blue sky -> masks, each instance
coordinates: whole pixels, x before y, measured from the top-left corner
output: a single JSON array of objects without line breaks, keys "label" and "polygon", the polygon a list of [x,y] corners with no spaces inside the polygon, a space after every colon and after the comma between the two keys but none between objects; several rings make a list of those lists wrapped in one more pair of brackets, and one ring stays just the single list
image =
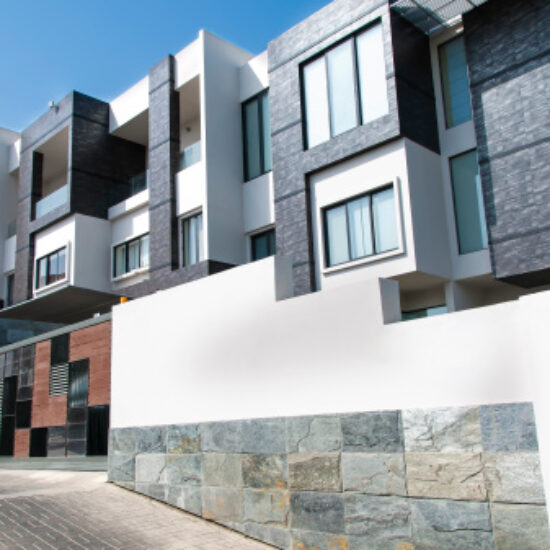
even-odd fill
[{"label": "blue sky", "polygon": [[47,110],[47,104],[50,99],[57,101],[74,89],[107,101],[111,100],[145,75],[153,64],[169,53],[175,54],[196,37],[199,29],[205,28],[255,54],[263,51],[270,40],[326,4],[329,0],[20,0],[14,1],[0,0],[0,16],[3,22],[0,36],[0,126],[20,131]]}]

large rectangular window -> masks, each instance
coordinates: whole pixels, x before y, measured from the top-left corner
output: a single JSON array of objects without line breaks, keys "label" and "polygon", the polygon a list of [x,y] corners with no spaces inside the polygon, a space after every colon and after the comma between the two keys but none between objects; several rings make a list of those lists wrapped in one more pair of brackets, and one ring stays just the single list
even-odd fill
[{"label": "large rectangular window", "polygon": [[364,124],[388,113],[388,102],[382,28],[381,24],[377,24],[340,43],[312,61],[305,64],[302,71],[302,78],[307,147],[311,148],[359,125]]},{"label": "large rectangular window", "polygon": [[450,165],[456,224],[460,254],[465,254],[487,248],[488,243],[485,214],[477,156],[477,152],[473,150],[450,159]]},{"label": "large rectangular window", "polygon": [[184,267],[196,264],[204,259],[203,252],[202,219],[202,213],[200,213],[183,219],[181,223],[182,229],[182,264]]},{"label": "large rectangular window", "polygon": [[275,231],[273,228],[251,236],[251,259],[254,261],[274,255],[276,250]]},{"label": "large rectangular window", "polygon": [[37,289],[49,285],[66,278],[66,247],[65,247],[36,260],[36,275],[35,284]]},{"label": "large rectangular window", "polygon": [[451,128],[467,121],[471,120],[472,116],[466,56],[463,37],[460,36],[438,47],[439,53],[441,80],[446,124],[447,128]]},{"label": "large rectangular window", "polygon": [[113,273],[114,279],[128,273],[149,266],[149,235],[147,234],[121,244],[114,248]]},{"label": "large rectangular window", "polygon": [[266,91],[242,104],[243,129],[244,155],[245,181],[248,181],[272,170],[271,147],[271,138],[269,104],[268,92]]},{"label": "large rectangular window", "polygon": [[395,200],[393,187],[387,187],[324,210],[325,244],[327,266],[332,266],[396,249],[398,245],[398,238],[395,214]]}]

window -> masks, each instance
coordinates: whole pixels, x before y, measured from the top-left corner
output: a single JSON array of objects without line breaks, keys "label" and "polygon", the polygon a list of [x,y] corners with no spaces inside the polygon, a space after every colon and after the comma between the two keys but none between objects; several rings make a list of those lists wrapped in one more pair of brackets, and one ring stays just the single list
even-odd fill
[{"label": "window", "polygon": [[434,316],[444,314],[448,312],[446,305],[442,305],[438,306],[434,306],[410,311],[402,311],[402,319],[403,321]]},{"label": "window", "polygon": [[302,75],[304,114],[306,122],[306,146],[310,148],[359,125],[367,123],[388,113],[388,102],[382,28],[381,24],[377,24],[335,46],[321,56],[303,65]]},{"label": "window", "polygon": [[461,36],[444,44],[439,47],[439,56],[443,99],[446,123],[447,128],[451,128],[470,120],[472,117],[470,97],[466,56],[463,37]]},{"label": "window", "polygon": [[36,289],[41,288],[66,278],[66,249],[65,247],[37,260],[36,283]]},{"label": "window", "polygon": [[275,235],[275,229],[270,229],[268,230],[251,236],[251,255],[252,261],[254,261],[274,255],[276,250]]},{"label": "window", "polygon": [[202,227],[202,213],[200,213],[182,220],[182,266],[189,266],[197,263],[203,260]]},{"label": "window", "polygon": [[243,128],[245,181],[248,181],[272,170],[270,117],[268,93],[266,91],[246,102],[242,106]]},{"label": "window", "polygon": [[450,165],[457,233],[460,254],[465,254],[487,248],[488,242],[484,206],[476,150],[450,158]]},{"label": "window", "polygon": [[149,266],[149,235],[147,234],[118,245],[114,249],[114,267],[113,271],[114,279],[135,270]]},{"label": "window", "polygon": [[6,298],[5,302],[6,308],[14,304],[14,294],[15,278],[15,274],[11,273],[6,276],[6,295],[5,293]]},{"label": "window", "polygon": [[395,200],[393,187],[387,187],[324,210],[325,244],[327,266],[332,266],[396,249],[398,245],[397,227],[395,216]]}]

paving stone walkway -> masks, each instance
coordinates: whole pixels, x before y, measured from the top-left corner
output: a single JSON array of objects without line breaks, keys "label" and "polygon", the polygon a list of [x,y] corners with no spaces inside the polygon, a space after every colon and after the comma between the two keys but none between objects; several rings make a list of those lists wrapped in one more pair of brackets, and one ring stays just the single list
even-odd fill
[{"label": "paving stone walkway", "polygon": [[198,550],[269,550],[273,547],[249,539],[222,527],[107,483],[105,473],[89,472],[0,470],[0,549],[50,550],[147,549]]}]

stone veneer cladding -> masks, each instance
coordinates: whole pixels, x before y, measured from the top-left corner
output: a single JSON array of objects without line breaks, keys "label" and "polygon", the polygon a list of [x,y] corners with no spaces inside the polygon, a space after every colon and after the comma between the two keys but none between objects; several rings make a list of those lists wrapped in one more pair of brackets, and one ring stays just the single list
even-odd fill
[{"label": "stone veneer cladding", "polygon": [[471,84],[474,119],[487,217],[492,265],[495,277],[522,286],[533,286],[550,282],[550,167],[548,163],[550,152],[550,86],[550,4],[545,0],[502,0],[488,3],[464,17],[464,31]]},{"label": "stone veneer cladding", "polygon": [[118,484],[215,521],[286,550],[318,549],[391,550],[502,550],[506,549],[541,550],[550,547],[545,501],[539,463],[535,422],[531,405],[522,403],[474,407],[393,411],[164,426],[111,429],[109,453],[109,479]]},{"label": "stone veneer cladding", "polygon": [[[407,137],[433,150],[438,150],[434,95],[432,85],[428,41],[422,33],[390,11],[387,1],[373,0],[336,0],[275,39],[268,46],[274,189],[277,253],[291,256],[293,260],[295,291],[297,295],[314,291],[314,272],[310,214],[310,201],[307,182],[308,174],[401,136]],[[367,124],[355,128],[308,150],[304,150],[300,78],[301,64],[340,40],[376,21],[381,21],[383,30],[389,113]]]}]

